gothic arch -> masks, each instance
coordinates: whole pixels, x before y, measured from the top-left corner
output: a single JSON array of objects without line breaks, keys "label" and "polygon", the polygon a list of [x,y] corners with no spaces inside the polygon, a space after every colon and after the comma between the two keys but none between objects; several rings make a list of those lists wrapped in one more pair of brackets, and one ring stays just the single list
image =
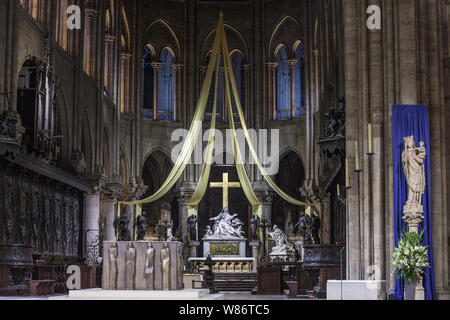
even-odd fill
[{"label": "gothic arch", "polygon": [[153,154],[156,154],[161,153],[170,163],[173,167],[173,163],[170,156],[171,154],[170,150],[162,146],[157,147],[153,148],[144,156],[142,163],[141,171],[140,169],[141,175],[142,178],[142,173],[144,169],[145,163]]},{"label": "gothic arch", "polygon": [[[286,16],[280,20],[275,27],[270,37],[268,51],[268,57],[274,60],[276,56],[276,50],[280,43],[285,44],[287,48],[294,48],[296,43],[300,38],[301,42],[304,38],[304,34],[303,29],[299,21],[291,16]],[[293,58],[294,56],[293,51],[289,50],[292,56],[288,58]]]},{"label": "gothic arch", "polygon": [[[240,31],[234,27],[228,24],[224,24],[226,34],[230,51],[238,50],[243,53],[244,57],[248,57],[248,46],[246,41],[244,37]],[[208,33],[204,40],[202,44],[201,51],[201,56],[206,57],[209,51],[210,52],[213,45],[215,34],[218,28],[216,27]]]},{"label": "gothic arch", "polygon": [[123,41],[122,50],[128,52],[132,51],[131,50],[131,46],[130,31],[129,24],[126,12],[124,7],[122,5],[121,15],[122,13],[122,33]]},{"label": "gothic arch", "polygon": [[[296,199],[300,199],[300,187],[302,187],[305,179],[305,171],[302,159],[298,152],[292,148],[285,148],[280,154],[280,168],[274,180],[279,187],[288,194]],[[272,223],[281,227],[284,231],[288,233],[291,226],[290,224],[294,225],[298,219],[299,208],[298,206],[294,206],[285,201],[277,195],[275,195],[272,207]]]},{"label": "gothic arch", "polygon": [[144,40],[145,44],[149,43],[152,44],[158,59],[160,59],[159,55],[163,49],[163,48],[167,47],[171,48],[174,53],[174,60],[179,62],[181,55],[181,47],[178,39],[175,33],[168,23],[162,19],[158,19],[149,24],[149,26],[145,29],[144,36]]},{"label": "gothic arch", "polygon": [[[143,164],[143,167],[141,173],[141,177],[144,183],[148,188],[144,197],[147,197],[155,193],[159,189],[171,170],[173,165],[166,153],[160,150],[155,149],[150,153],[147,156]],[[175,198],[172,189],[164,197],[152,203],[143,204],[143,210],[148,214],[146,215],[150,229],[156,225],[160,217],[160,212],[168,206],[170,207],[173,221],[176,226],[178,222],[178,206],[173,204],[174,198]],[[154,230],[150,230],[150,234],[154,232]]]}]

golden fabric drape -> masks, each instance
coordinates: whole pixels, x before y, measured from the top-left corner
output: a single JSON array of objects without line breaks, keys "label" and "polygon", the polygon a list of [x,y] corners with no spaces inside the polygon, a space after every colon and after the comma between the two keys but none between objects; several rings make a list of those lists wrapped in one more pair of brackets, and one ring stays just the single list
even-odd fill
[{"label": "golden fabric drape", "polygon": [[220,55],[218,56],[216,67],[216,71],[215,86],[213,108],[208,142],[207,146],[206,157],[205,161],[203,164],[200,179],[195,192],[190,201],[188,205],[188,216],[197,215],[198,211],[198,205],[203,198],[207,188],[210,175],[210,171],[212,162],[212,158],[214,149],[215,135],[216,116],[217,104],[217,98],[218,84],[220,65]]},{"label": "golden fabric drape", "polygon": [[[171,171],[161,187],[152,195],[142,200],[126,202],[118,202],[118,215],[120,215],[120,208],[121,204],[131,205],[135,205],[154,202],[164,196],[176,183],[185,169],[188,162],[191,157],[199,134],[202,128],[203,121],[214,69],[219,51],[220,43],[220,32],[218,32],[215,39],[208,68],[194,115],[193,120],[186,139],[179,156]],[[223,24],[223,18],[222,15],[219,19],[219,24]]]},{"label": "golden fabric drape", "polygon": [[[156,201],[165,195],[176,183],[185,169],[195,147],[202,126],[213,74],[215,68],[220,69],[220,57],[223,57],[223,61],[225,73],[225,92],[228,105],[228,115],[232,137],[234,159],[241,186],[255,214],[262,216],[262,206],[252,187],[246,172],[238,142],[234,120],[231,99],[231,91],[233,95],[244,134],[252,156],[255,161],[260,172],[272,189],[284,200],[294,205],[303,206],[310,212],[312,206],[317,207],[320,213],[320,205],[316,203],[306,203],[293,198],[287,194],[276,185],[263,166],[252,143],[244,117],[230,58],[228,45],[223,22],[223,18],[221,14],[206,75],[190,129],[188,135],[177,160],[169,175],[157,192],[146,199],[135,201],[118,203],[118,215],[120,215],[120,204],[137,205],[140,213],[142,204]],[[217,88],[219,72],[216,72],[214,102],[205,162],[202,167],[202,173],[195,192],[188,205],[189,215],[197,214],[197,208],[205,193],[208,185],[214,147],[217,104]]]},{"label": "golden fabric drape", "polygon": [[[292,197],[287,194],[277,186],[270,176],[268,175],[259,158],[251,140],[245,120],[239,96],[235,79],[234,74],[231,67],[232,66],[231,61],[229,54],[225,55],[224,53],[225,67],[225,74],[229,76],[234,98],[244,134],[252,156],[257,165],[260,172],[272,189],[282,198],[286,201],[292,204],[300,206],[304,206],[308,207],[312,205],[317,206],[317,204],[311,204],[300,201]],[[225,52],[229,52],[226,34],[223,34],[222,41],[222,48]],[[232,116],[230,119],[230,125],[233,132],[235,130],[234,125],[234,120]],[[232,114],[231,100],[230,99],[229,108],[229,113]],[[229,96],[229,87],[226,92]]]}]

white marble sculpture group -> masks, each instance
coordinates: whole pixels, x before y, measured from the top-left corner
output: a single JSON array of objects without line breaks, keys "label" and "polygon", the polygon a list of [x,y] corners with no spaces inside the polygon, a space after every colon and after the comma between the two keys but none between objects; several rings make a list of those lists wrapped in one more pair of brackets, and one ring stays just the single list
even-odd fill
[{"label": "white marble sculpture group", "polygon": [[204,239],[219,239],[223,240],[230,239],[240,239],[244,238],[243,223],[237,218],[237,214],[230,215],[228,211],[228,208],[224,208],[220,214],[210,220],[214,222],[213,229],[208,225],[206,231]]}]

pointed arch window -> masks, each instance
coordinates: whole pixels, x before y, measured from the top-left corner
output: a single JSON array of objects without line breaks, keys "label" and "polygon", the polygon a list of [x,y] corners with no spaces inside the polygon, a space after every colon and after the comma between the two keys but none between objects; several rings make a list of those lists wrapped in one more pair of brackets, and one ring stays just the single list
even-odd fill
[{"label": "pointed arch window", "polygon": [[290,90],[291,76],[290,70],[288,62],[288,54],[286,46],[282,46],[278,51],[276,55],[277,70],[276,71],[276,120],[281,120],[290,118],[291,108],[291,94]]},{"label": "pointed arch window", "polygon": [[[205,116],[205,120],[211,120],[212,116],[212,112],[214,100],[215,89],[215,85],[216,73],[219,72],[217,90],[217,105],[216,109],[217,115],[217,121],[221,122],[225,121],[224,109],[225,103],[224,78],[223,65],[222,58],[221,61],[219,69],[216,64],[213,74],[210,90],[207,103]],[[205,66],[208,66],[211,54],[209,53],[206,58],[205,62]]]},{"label": "pointed arch window", "polygon": [[142,67],[142,101],[143,117],[146,118],[153,119],[154,117],[153,112],[154,114],[154,70],[152,65],[153,61],[153,53],[150,47],[147,44],[144,48]]},{"label": "pointed arch window", "polygon": [[174,98],[175,78],[173,64],[174,57],[172,53],[169,49],[166,48],[161,51],[161,63],[158,74],[158,102],[157,119],[164,121],[173,121],[174,117]]},{"label": "pointed arch window", "polygon": [[[243,55],[240,51],[236,51],[232,53],[231,58],[232,65],[236,82],[236,84],[241,105],[244,113],[246,108],[245,103],[245,89],[244,84],[245,78],[244,80],[245,74],[244,66],[245,60]],[[240,120],[239,119],[236,102],[232,94],[232,105],[233,115],[236,121]]]}]

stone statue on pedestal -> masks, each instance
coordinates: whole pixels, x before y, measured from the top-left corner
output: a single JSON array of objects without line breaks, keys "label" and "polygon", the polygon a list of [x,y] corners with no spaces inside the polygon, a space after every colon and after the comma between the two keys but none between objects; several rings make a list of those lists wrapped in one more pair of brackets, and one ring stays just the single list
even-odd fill
[{"label": "stone statue on pedestal", "polygon": [[298,223],[293,227],[298,229],[297,230],[297,234],[303,239],[303,244],[307,244],[311,242],[311,236],[309,230],[308,230],[311,224],[311,217],[304,212],[302,212],[299,219]]},{"label": "stone statue on pedestal", "polygon": [[149,290],[153,290],[154,288],[154,254],[155,250],[149,242],[146,253],[145,268],[145,276],[147,279],[147,289]]},{"label": "stone statue on pedestal", "polygon": [[131,241],[131,236],[130,232],[128,228],[130,218],[126,215],[122,215],[120,216],[115,219],[113,224],[116,231],[118,235],[117,237],[117,241]]},{"label": "stone statue on pedestal", "polygon": [[311,235],[313,243],[313,244],[318,245],[320,244],[320,237],[319,235],[320,231],[321,223],[319,215],[315,212],[313,212],[311,222]]},{"label": "stone statue on pedestal", "polygon": [[426,150],[424,146],[424,142],[420,142],[419,148],[415,146],[414,136],[404,137],[405,144],[405,148],[402,154],[402,160],[403,168],[408,187],[408,199],[403,208],[403,214],[404,212],[403,220],[408,223],[409,228],[413,231],[417,231],[419,225],[423,219],[423,213],[422,198],[425,188],[425,171],[424,164],[426,156]]},{"label": "stone statue on pedestal", "polygon": [[137,241],[143,241],[146,235],[147,229],[147,223],[146,214],[144,211],[139,217],[138,215],[136,223],[137,227]]},{"label": "stone statue on pedestal", "polygon": [[194,242],[198,241],[197,240],[197,222],[198,220],[196,215],[190,215],[187,221],[188,225],[188,227],[189,241]]},{"label": "stone statue on pedestal", "polygon": [[250,222],[250,227],[252,238],[252,239],[257,240],[258,240],[258,233],[260,222],[260,217],[255,214],[254,213],[251,217]]}]

